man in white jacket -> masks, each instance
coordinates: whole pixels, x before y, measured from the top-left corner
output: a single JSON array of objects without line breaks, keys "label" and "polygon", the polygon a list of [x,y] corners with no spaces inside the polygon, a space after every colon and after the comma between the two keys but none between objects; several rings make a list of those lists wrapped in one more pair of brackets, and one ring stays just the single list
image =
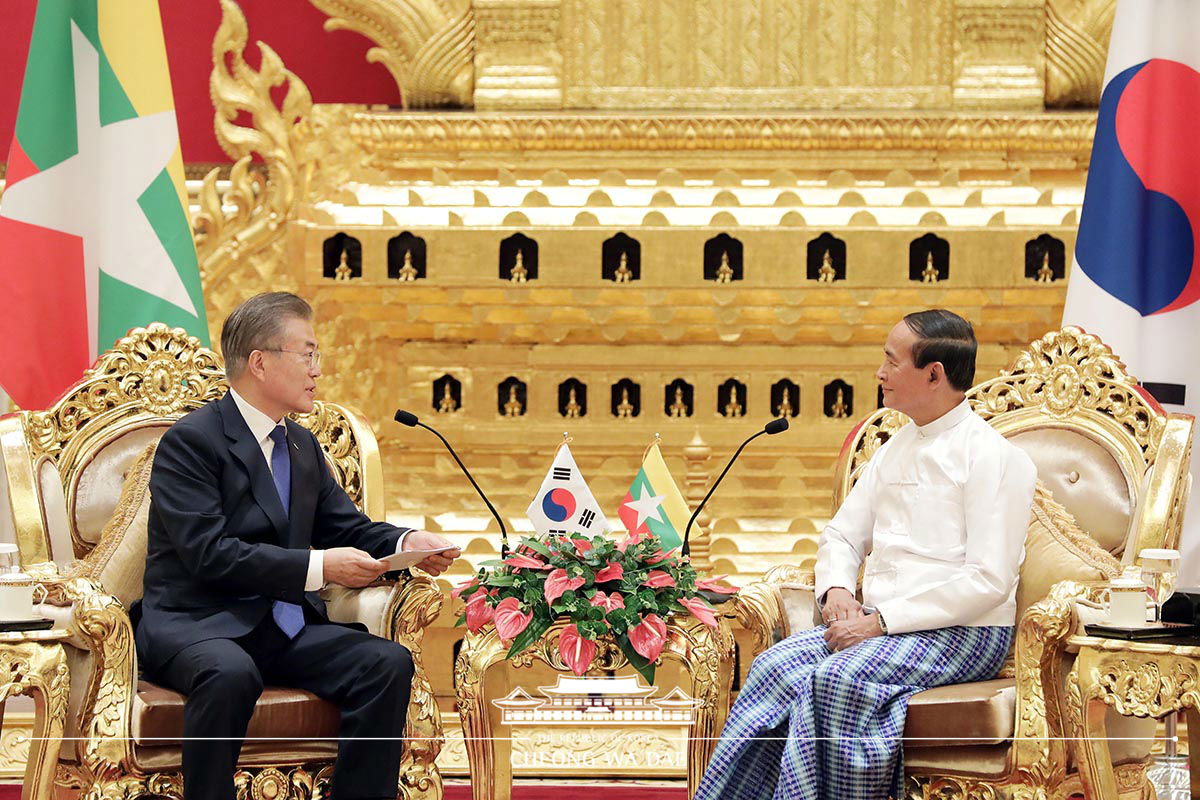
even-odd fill
[{"label": "man in white jacket", "polygon": [[[695,800],[839,799],[874,800],[901,796],[903,773],[901,742],[908,699],[923,688],[994,677],[1010,648],[1015,622],[1015,593],[1036,478],[1034,463],[973,412],[964,395],[974,379],[976,342],[970,323],[951,312],[938,309],[909,314],[890,331],[878,375],[885,404],[913,420],[880,447],[821,536],[816,565],[816,593],[824,624],[788,638],[756,658],[699,788]],[[853,591],[865,561],[861,604]]]}]

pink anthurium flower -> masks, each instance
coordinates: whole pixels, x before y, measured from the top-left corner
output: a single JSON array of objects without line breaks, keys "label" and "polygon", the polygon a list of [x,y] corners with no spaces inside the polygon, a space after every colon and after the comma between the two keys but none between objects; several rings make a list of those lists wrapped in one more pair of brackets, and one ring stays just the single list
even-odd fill
[{"label": "pink anthurium flower", "polygon": [[517,569],[524,568],[541,570],[552,569],[551,566],[536,558],[522,554],[517,554],[504,559],[503,563],[510,565]]},{"label": "pink anthurium flower", "polygon": [[614,580],[620,580],[623,576],[623,566],[618,562],[609,562],[606,566],[595,574],[594,580],[596,584]]},{"label": "pink anthurium flower", "polygon": [[727,586],[721,586],[716,582],[727,579],[727,575],[722,575],[711,578],[701,579],[696,581],[696,588],[724,594],[734,594],[738,592],[740,588],[731,585]]},{"label": "pink anthurium flower", "polygon": [[578,676],[583,676],[591,664],[596,652],[596,643],[581,636],[576,627],[573,623],[564,629],[559,640],[559,650],[564,663]]},{"label": "pink anthurium flower", "polygon": [[659,548],[655,553],[647,555],[645,559],[646,563],[653,564],[660,562],[667,559],[668,555]]},{"label": "pink anthurium flower", "polygon": [[642,618],[642,622],[628,630],[629,639],[635,651],[652,663],[657,660],[665,644],[666,634],[666,623],[655,614],[647,614]]},{"label": "pink anthurium flower", "polygon": [[548,604],[553,604],[565,591],[577,589],[585,583],[585,579],[581,576],[573,579],[568,577],[565,569],[559,568],[550,572],[546,579],[544,590],[544,595]]},{"label": "pink anthurium flower", "polygon": [[652,570],[642,585],[651,588],[672,587],[676,586],[675,580],[667,573],[661,570]]},{"label": "pink anthurium flower", "polygon": [[463,595],[480,586],[478,579],[476,577],[472,577],[469,581],[455,588],[451,593],[453,597],[458,598],[462,597]]},{"label": "pink anthurium flower", "polygon": [[593,597],[590,602],[590,606],[597,606],[603,608],[606,612],[625,607],[622,595],[617,592],[613,592],[607,595],[602,591],[598,591]]},{"label": "pink anthurium flower", "polygon": [[506,597],[498,604],[494,612],[497,635],[505,642],[510,642],[528,626],[533,616],[532,610],[522,615],[519,601],[514,597]]},{"label": "pink anthurium flower", "polygon": [[694,616],[702,623],[714,629],[718,629],[718,623],[714,614],[714,610],[700,598],[683,598],[678,601]]},{"label": "pink anthurium flower", "polygon": [[575,550],[577,555],[581,558],[592,548],[592,544],[590,541],[572,538],[570,541]]},{"label": "pink anthurium flower", "polygon": [[486,589],[481,587],[468,598],[466,606],[466,624],[471,633],[479,633],[485,625],[493,620],[495,610],[486,602],[489,595]]}]

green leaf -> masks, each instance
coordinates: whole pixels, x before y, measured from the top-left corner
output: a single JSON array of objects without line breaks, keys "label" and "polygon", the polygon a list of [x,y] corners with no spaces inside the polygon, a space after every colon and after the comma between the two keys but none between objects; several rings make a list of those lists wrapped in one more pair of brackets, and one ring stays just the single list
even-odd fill
[{"label": "green leaf", "polygon": [[487,585],[493,587],[509,587],[514,585],[516,581],[515,577],[511,575],[493,574],[487,578]]},{"label": "green leaf", "polygon": [[485,566],[498,567],[505,566],[503,560],[499,559],[489,559],[479,562],[480,566]]},{"label": "green leaf", "polygon": [[618,645],[636,671],[644,677],[650,685],[653,685],[655,672],[655,664],[646,659],[634,649],[626,634],[622,634],[617,641]]},{"label": "green leaf", "polygon": [[506,657],[511,659],[518,655],[541,638],[551,623],[546,621],[536,616],[522,632],[515,637]]},{"label": "green leaf", "polygon": [[522,544],[527,546],[547,558],[553,557],[552,551],[541,542],[533,538],[526,537],[521,540]]},{"label": "green leaf", "polygon": [[458,618],[455,624],[455,628],[456,627],[464,626],[466,621],[466,615],[465,610]]}]

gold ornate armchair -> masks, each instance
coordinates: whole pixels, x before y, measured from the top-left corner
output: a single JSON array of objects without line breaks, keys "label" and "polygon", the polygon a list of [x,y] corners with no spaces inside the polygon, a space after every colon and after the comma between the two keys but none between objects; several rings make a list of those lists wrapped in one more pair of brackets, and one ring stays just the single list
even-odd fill
[{"label": "gold ornate armchair", "polygon": [[[1098,584],[1061,578],[1110,575],[1144,548],[1175,546],[1189,489],[1188,471],[1193,423],[1191,416],[1167,413],[1146,397],[1112,351],[1095,337],[1071,327],[1045,335],[1017,357],[1010,370],[973,388],[967,395],[976,411],[1035,460],[1041,483],[1035,503],[1018,592],[1018,627],[1012,656],[996,680],[930,689],[912,697],[905,732],[906,792],[909,798],[1065,798],[1081,789],[1070,745],[1064,682],[1073,658],[1064,645],[1085,614],[1075,602],[1098,592]],[[740,620],[754,634],[755,654],[778,640],[817,623],[812,572],[784,565],[742,590],[735,601]],[[866,418],[847,438],[836,467],[833,505],[836,510],[871,456],[908,418],[883,408]],[[1154,721],[1109,716],[1113,755],[1123,798],[1151,796],[1143,775],[1151,741]],[[1045,550],[1034,538],[1036,524],[1057,531],[1056,551]],[[1076,572],[1053,562],[1063,556]]]},{"label": "gold ornate armchair", "polygon": [[[65,735],[78,741],[63,748],[58,782],[83,789],[84,798],[111,798],[158,794],[179,798],[183,696],[140,679],[127,605],[141,596],[150,465],[158,437],[184,413],[221,396],[227,388],[219,356],[182,331],[156,323],[123,338],[50,409],[0,417],[0,438],[21,559],[50,591],[50,611],[71,633],[69,652],[71,694]],[[374,633],[401,642],[412,651],[416,669],[400,778],[401,797],[438,800],[443,790],[435,762],[443,741],[440,721],[421,658],[422,631],[439,612],[442,598],[431,578],[405,574],[402,578],[356,590],[334,587],[325,594],[331,619],[362,622]],[[240,797],[309,799],[318,785],[327,783],[336,751],[339,716],[335,707],[304,691],[267,687],[256,709],[243,750],[237,778]],[[296,420],[315,434],[326,452],[328,464],[357,505],[376,520],[383,517],[382,468],[374,434],[358,413],[331,403],[318,403],[313,412]],[[285,741],[308,736],[312,741]]]}]

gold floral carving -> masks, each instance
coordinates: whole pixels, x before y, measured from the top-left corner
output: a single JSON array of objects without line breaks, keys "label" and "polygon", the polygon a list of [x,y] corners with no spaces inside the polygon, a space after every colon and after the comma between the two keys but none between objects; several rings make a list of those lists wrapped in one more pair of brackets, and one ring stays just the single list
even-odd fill
[{"label": "gold floral carving", "polygon": [[321,139],[347,133],[361,151],[383,166],[390,160],[430,151],[477,153],[583,151],[704,151],[737,152],[899,150],[968,151],[998,153],[1033,151],[1068,155],[1086,161],[1094,138],[1095,118],[1080,114],[1048,113],[1033,116],[929,113],[884,115],[724,114],[719,116],[679,113],[615,115],[584,112],[551,115],[516,112],[503,116],[455,115],[437,112],[422,114],[368,111],[360,107],[322,105],[314,109],[313,126]]},{"label": "gold floral carving", "polygon": [[1078,106],[1093,108],[1098,106],[1101,92],[1107,51],[1116,5],[1115,0],[1046,0],[1045,8],[1046,20],[1045,49],[1046,71],[1046,106],[1056,108]]},{"label": "gold floral carving", "polygon": [[[306,85],[285,67],[275,51],[260,41],[261,65],[257,71],[248,66],[243,55],[248,39],[246,20],[234,0],[221,0],[222,20],[213,43],[213,70],[209,84],[216,111],[215,130],[219,143],[236,162],[230,174],[230,187],[222,197],[216,189],[217,169],[206,175],[200,197],[201,209],[192,222],[214,339],[222,319],[241,301],[267,283],[277,289],[291,288],[286,272],[278,269],[283,254],[282,239],[288,221],[293,217],[297,202],[304,196],[313,164],[309,156],[311,139],[306,121],[313,104]],[[263,160],[267,176],[251,168],[252,155],[257,153]],[[286,84],[287,91],[279,107],[272,98],[272,90]],[[251,126],[238,125],[236,121],[240,113],[250,116]]]},{"label": "gold floral carving", "polygon": [[422,651],[423,632],[437,617],[443,605],[443,597],[435,582],[427,576],[415,574],[402,579],[399,590],[393,592],[385,612],[384,637],[405,645],[412,655],[415,667],[405,733],[409,740],[401,761],[401,787],[405,793],[405,800],[441,800],[443,788],[442,779],[435,762],[444,743],[444,733],[440,714],[429,682]]},{"label": "gold floral carving", "polygon": [[473,103],[474,71],[475,18],[470,0],[311,0],[312,4],[330,17],[325,24],[326,30],[347,29],[363,34],[376,44],[367,53],[368,62],[383,64],[391,74],[400,92],[403,107],[417,109],[444,106],[470,107]]},{"label": "gold floral carving", "polygon": [[[682,626],[675,617],[668,621],[667,638],[661,658],[678,661],[691,675],[693,682],[693,699],[697,704],[695,722],[689,734],[688,755],[689,793],[694,791],[708,763],[726,716],[732,684],[733,638],[726,618],[720,617],[720,629],[715,631],[690,618]],[[491,667],[504,662],[507,649],[492,625],[479,634],[468,634],[455,662],[455,682],[459,711],[470,764],[473,797],[477,800],[490,800],[503,794],[503,788],[512,783],[511,742],[493,737],[494,714],[484,693],[484,677]],[[558,639],[567,623],[556,622],[535,644],[508,662],[515,668],[528,667],[539,661],[559,671],[569,671],[559,652]],[[614,640],[598,639],[592,670],[616,670],[628,666],[628,661]]]},{"label": "gold floral carving", "polygon": [[65,725],[69,695],[69,674],[63,645],[60,641],[31,639],[0,642],[0,709],[8,698],[18,695],[31,695],[37,708],[32,739],[27,740],[28,759],[26,765],[23,796],[39,800],[51,800],[57,760]]}]

